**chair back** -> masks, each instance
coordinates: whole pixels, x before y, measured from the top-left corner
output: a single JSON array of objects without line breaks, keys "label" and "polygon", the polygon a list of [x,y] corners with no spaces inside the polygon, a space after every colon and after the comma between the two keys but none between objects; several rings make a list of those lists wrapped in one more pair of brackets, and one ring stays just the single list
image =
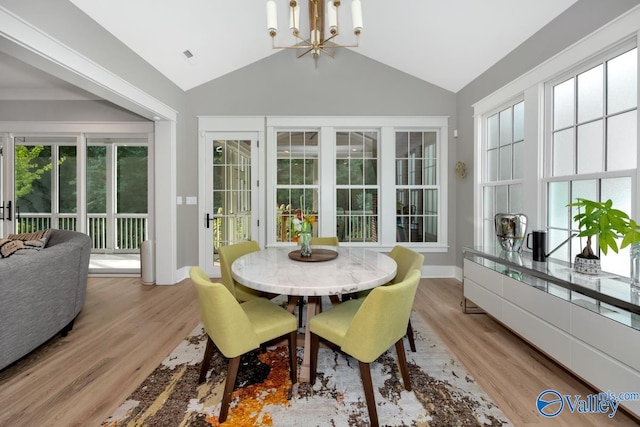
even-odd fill
[{"label": "chair back", "polygon": [[374,288],[364,300],[354,317],[346,333],[341,347],[343,351],[361,361],[367,363],[374,361],[398,341],[403,338],[406,333],[409,319],[413,306],[415,295],[421,274],[419,270],[415,269],[410,271],[405,279],[398,283]]},{"label": "chair back", "polygon": [[311,237],[310,240],[310,245],[315,246],[339,246],[339,242],[338,237],[334,236],[328,236],[326,237]]},{"label": "chair back", "polygon": [[232,263],[239,257],[248,253],[259,251],[260,247],[256,241],[251,240],[228,245],[220,246],[218,250],[220,257],[221,277],[223,285],[227,288],[234,298],[237,298],[235,286],[235,282],[232,275],[231,268]]},{"label": "chair back", "polygon": [[226,287],[219,283],[212,283],[205,273],[198,267],[191,267],[190,272],[190,277],[197,289],[201,318],[206,332],[224,356],[230,358],[239,356],[260,346],[259,340],[245,312],[235,298]]},{"label": "chair back", "polygon": [[396,276],[389,282],[392,284],[402,282],[413,269],[421,270],[424,260],[424,255],[422,254],[400,245],[396,245],[389,254],[390,257],[396,261],[397,267],[397,271]]}]

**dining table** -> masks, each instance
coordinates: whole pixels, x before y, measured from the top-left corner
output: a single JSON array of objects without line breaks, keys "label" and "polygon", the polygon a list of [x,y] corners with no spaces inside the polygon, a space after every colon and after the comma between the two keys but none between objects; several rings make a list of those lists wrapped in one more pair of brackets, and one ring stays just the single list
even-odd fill
[{"label": "dining table", "polygon": [[299,381],[308,382],[310,377],[310,334],[308,325],[311,318],[320,311],[322,298],[328,296],[333,304],[338,304],[341,296],[354,294],[360,291],[371,289],[389,282],[396,276],[397,263],[384,253],[361,247],[313,246],[311,257],[301,257],[299,248],[279,246],[267,248],[240,256],[233,263],[231,267],[233,277],[237,282],[256,290],[290,297],[288,307],[289,311],[293,311],[299,298],[306,298],[306,323],[304,333],[304,348],[303,359],[300,370]]}]

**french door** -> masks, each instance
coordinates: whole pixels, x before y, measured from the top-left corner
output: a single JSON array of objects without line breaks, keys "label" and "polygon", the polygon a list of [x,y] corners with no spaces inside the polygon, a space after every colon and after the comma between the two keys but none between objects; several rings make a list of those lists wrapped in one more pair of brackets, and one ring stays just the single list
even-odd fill
[{"label": "french door", "polygon": [[204,179],[204,219],[202,227],[204,228],[205,251],[204,269],[211,277],[220,277],[218,247],[246,240],[258,240],[258,225],[257,214],[259,201],[257,173],[258,157],[258,134],[254,132],[207,132],[205,136],[204,159],[205,168]]},{"label": "french door", "polygon": [[[101,272],[108,270],[139,270],[139,245],[149,237],[149,185],[148,174],[149,156],[148,143],[150,133],[110,134],[22,134],[0,133],[0,236],[49,228],[72,230],[87,233],[92,241],[92,265]],[[93,263],[96,254],[122,254],[118,257],[101,258],[99,262]]]},{"label": "french door", "polygon": [[79,226],[76,196],[78,189],[77,161],[78,149],[76,136],[16,136],[4,134],[1,141],[1,149],[0,168],[2,172],[2,207],[0,215],[2,222],[2,235],[30,232],[46,228],[54,228],[77,230]]}]

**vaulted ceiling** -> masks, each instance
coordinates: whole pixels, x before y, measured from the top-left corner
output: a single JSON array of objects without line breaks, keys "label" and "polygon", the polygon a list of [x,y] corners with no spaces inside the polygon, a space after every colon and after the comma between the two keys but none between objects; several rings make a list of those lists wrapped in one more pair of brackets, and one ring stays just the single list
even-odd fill
[{"label": "vaulted ceiling", "polygon": [[[396,1],[362,0],[364,28],[356,52],[416,77],[454,92],[458,91],[573,4],[576,0],[403,0]],[[231,72],[275,53],[266,29],[266,0],[223,1],[219,0],[112,0],[106,1],[84,0],[69,0],[181,88],[187,90]],[[340,35],[338,42],[349,43],[355,41],[351,28],[350,0],[343,0],[339,9]],[[294,44],[294,38],[287,33],[289,0],[277,0],[280,31],[276,40],[279,44]],[[306,16],[307,1],[301,0],[302,18]],[[315,66],[309,56],[297,60],[308,61],[310,69]],[[188,60],[183,53],[187,49],[195,56]],[[333,59],[321,56],[318,66]],[[296,52],[289,52],[294,61]]]},{"label": "vaulted ceiling", "polygon": [[[355,52],[456,93],[578,0],[402,0],[398,1],[362,0],[364,28]],[[223,1],[219,0],[69,0],[89,16],[182,89],[188,90],[281,51],[272,49],[271,39],[266,30],[266,0]],[[92,95],[0,53],[0,99],[90,99]],[[355,41],[351,28],[350,0],[343,0],[339,9],[340,35],[336,42],[348,44]],[[276,42],[281,45],[289,45],[296,42],[288,32],[288,0],[277,0],[280,29]],[[311,70],[315,66],[310,55],[296,60],[296,52],[290,51],[291,61],[307,61]],[[335,60],[322,55],[316,66],[321,70],[323,61],[339,61],[338,54]],[[307,0],[301,0],[302,16],[306,16]],[[190,60],[184,56],[187,49],[194,55]],[[308,26],[301,18],[303,31]]]}]

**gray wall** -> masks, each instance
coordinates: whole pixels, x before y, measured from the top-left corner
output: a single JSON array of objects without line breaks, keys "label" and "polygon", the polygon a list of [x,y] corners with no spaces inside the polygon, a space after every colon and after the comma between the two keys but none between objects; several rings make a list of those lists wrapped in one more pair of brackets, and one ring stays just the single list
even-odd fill
[{"label": "gray wall", "polygon": [[[459,136],[455,140],[449,135],[449,167],[463,159],[473,171],[472,104],[640,2],[629,0],[581,0],[493,67],[456,94],[447,91],[347,50],[340,50],[335,60],[320,57],[317,69],[310,58],[295,59],[293,52],[283,51],[185,93],[83,13],[67,0],[0,0],[4,7],[177,111],[177,195],[197,195],[198,182],[194,160],[197,155],[197,115],[450,115],[450,130],[458,128]],[[472,208],[473,192],[472,179],[458,180],[451,171],[449,178],[450,188],[449,208],[451,213],[449,238],[452,248],[447,254],[429,255],[428,263],[436,265],[460,264],[461,246],[472,243]],[[197,250],[198,226],[197,209],[193,206],[178,206],[178,267],[196,264],[198,260]],[[75,81],[62,70],[40,62],[36,66],[83,88],[83,82]],[[46,113],[46,117],[55,117],[54,113]],[[23,60],[34,59],[25,54]],[[4,44],[0,49],[10,49]]]},{"label": "gray wall", "polygon": [[456,95],[458,126],[457,159],[464,161],[467,165],[469,176],[466,180],[458,180],[455,203],[456,209],[456,228],[458,235],[456,242],[457,265],[462,266],[462,246],[473,244],[473,176],[473,104],[477,102],[531,69],[565,49],[630,9],[640,4],[639,0],[580,0],[562,14],[461,90]]},{"label": "gray wall", "polygon": [[[187,150],[195,156],[198,141],[196,116],[237,115],[350,116],[449,116],[450,138],[456,122],[455,95],[451,92],[413,77],[349,50],[339,50],[334,60],[326,56],[319,58],[316,69],[312,57],[296,59],[294,51],[283,51],[229,74],[188,91],[189,141]],[[181,189],[187,194],[197,188],[197,172],[190,163],[178,166],[188,187]],[[452,265],[455,261],[455,254],[451,251],[445,254],[437,253],[429,254],[429,263],[436,265]],[[178,265],[187,265],[197,261],[197,247],[184,245]],[[180,224],[179,235],[193,239],[197,237],[198,220],[191,223]],[[449,181],[450,194],[449,209],[454,209],[455,188],[451,174]],[[455,158],[455,145],[449,143],[449,158]],[[454,242],[453,220],[449,228],[449,241]]]},{"label": "gray wall", "polygon": [[57,121],[76,122],[80,121],[101,122],[130,122],[149,121],[144,118],[104,100],[71,101],[49,100],[30,101],[22,100],[0,100],[0,120],[5,121]]}]

